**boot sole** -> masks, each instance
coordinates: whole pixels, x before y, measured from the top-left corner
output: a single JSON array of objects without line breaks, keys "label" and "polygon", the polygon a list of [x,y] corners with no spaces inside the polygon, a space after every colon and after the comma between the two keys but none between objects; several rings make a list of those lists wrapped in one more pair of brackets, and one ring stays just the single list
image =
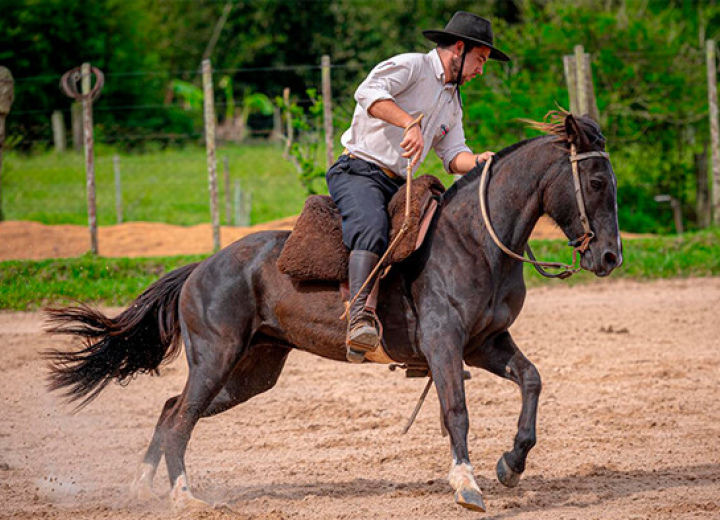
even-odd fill
[{"label": "boot sole", "polygon": [[361,331],[353,336],[354,337],[348,339],[347,344],[350,347],[356,350],[371,351],[376,349],[379,343],[379,337],[376,331],[372,330],[367,332]]}]

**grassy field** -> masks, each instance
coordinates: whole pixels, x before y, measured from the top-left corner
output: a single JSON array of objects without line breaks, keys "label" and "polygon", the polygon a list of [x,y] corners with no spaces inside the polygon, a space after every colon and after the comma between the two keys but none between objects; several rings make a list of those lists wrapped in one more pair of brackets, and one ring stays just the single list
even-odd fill
[{"label": "grassy field", "polygon": [[[203,260],[203,256],[186,256],[146,259],[108,259],[85,256],[80,258],[37,261],[14,261],[0,262],[0,309],[23,310],[34,309],[47,305],[55,305],[79,302],[118,306],[127,304],[164,273],[187,263]],[[625,264],[613,274],[611,279],[630,278],[642,280],[661,278],[720,275],[720,229],[687,235],[683,238],[667,237],[628,240],[624,242]],[[533,241],[531,246],[539,259],[569,262],[571,250],[561,241]],[[531,266],[526,266],[526,279],[529,286],[538,286],[546,284],[586,283],[597,279],[592,274],[583,272],[565,281],[542,279]]]},{"label": "grassy field", "polygon": [[[142,154],[120,155],[120,164],[124,221],[144,221],[188,225],[211,222],[205,148],[189,146],[182,150],[169,150]],[[29,220],[49,224],[87,224],[87,207],[84,159],[82,155],[70,152],[60,154],[52,152],[28,156],[11,152],[4,155],[2,168],[3,209],[7,220]],[[228,145],[217,149],[217,164],[221,224],[227,224],[225,214],[225,189],[223,179],[224,157],[228,158],[232,201],[235,180],[239,180],[242,189],[252,194],[251,225],[297,214],[301,211],[306,194],[291,163],[282,158],[282,146],[270,144],[239,145]],[[116,224],[113,150],[102,147],[97,150],[95,159],[97,214],[98,225]],[[423,165],[421,172],[437,174],[448,186],[451,178],[443,173],[439,160],[433,155]],[[324,179],[318,179],[315,189],[326,192]],[[325,156],[322,149],[317,152],[321,161]]]}]

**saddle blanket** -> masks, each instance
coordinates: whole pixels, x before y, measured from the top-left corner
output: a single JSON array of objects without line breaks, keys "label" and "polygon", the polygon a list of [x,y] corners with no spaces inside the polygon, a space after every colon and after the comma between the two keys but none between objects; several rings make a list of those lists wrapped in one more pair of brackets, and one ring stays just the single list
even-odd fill
[{"label": "saddle blanket", "polygon": [[[277,261],[277,266],[280,271],[297,280],[333,281],[340,282],[348,280],[348,267],[349,251],[342,241],[342,225],[340,213],[330,196],[314,195],[307,198],[303,210]],[[431,217],[437,206],[437,196],[443,193],[445,189],[443,185],[435,176],[423,175],[412,181],[410,211],[408,218],[409,228],[386,260],[385,266],[405,260],[421,245],[427,231]],[[398,234],[405,218],[406,190],[403,186],[393,197],[388,207],[388,214],[391,220],[390,243]]]}]

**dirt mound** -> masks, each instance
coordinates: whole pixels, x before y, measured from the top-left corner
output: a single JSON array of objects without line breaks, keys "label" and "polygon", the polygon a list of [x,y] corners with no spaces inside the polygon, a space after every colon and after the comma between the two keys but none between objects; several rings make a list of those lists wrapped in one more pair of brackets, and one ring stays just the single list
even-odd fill
[{"label": "dirt mound", "polygon": [[[192,226],[179,226],[160,223],[132,222],[118,225],[99,227],[98,242],[100,255],[108,257],[132,257],[169,256],[185,254],[205,254],[211,252],[213,244],[211,224],[203,224]],[[0,222],[0,260],[60,258],[76,257],[85,253],[90,249],[89,232],[87,226],[69,225],[44,225],[36,222],[20,221]],[[221,242],[223,247],[251,233],[268,230],[291,230],[298,218],[294,216],[249,227],[222,226],[221,231]],[[538,223],[532,234],[532,239],[565,239],[564,235],[552,220],[544,216]],[[623,234],[624,238],[635,236]]]}]

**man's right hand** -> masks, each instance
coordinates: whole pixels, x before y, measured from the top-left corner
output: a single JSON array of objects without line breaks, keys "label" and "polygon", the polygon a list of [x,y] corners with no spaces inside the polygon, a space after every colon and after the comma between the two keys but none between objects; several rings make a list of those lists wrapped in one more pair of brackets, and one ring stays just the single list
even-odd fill
[{"label": "man's right hand", "polygon": [[414,168],[421,156],[424,146],[424,141],[421,128],[419,124],[416,124],[409,129],[405,134],[401,146],[405,152],[401,155],[406,158],[411,158],[411,167]]}]

